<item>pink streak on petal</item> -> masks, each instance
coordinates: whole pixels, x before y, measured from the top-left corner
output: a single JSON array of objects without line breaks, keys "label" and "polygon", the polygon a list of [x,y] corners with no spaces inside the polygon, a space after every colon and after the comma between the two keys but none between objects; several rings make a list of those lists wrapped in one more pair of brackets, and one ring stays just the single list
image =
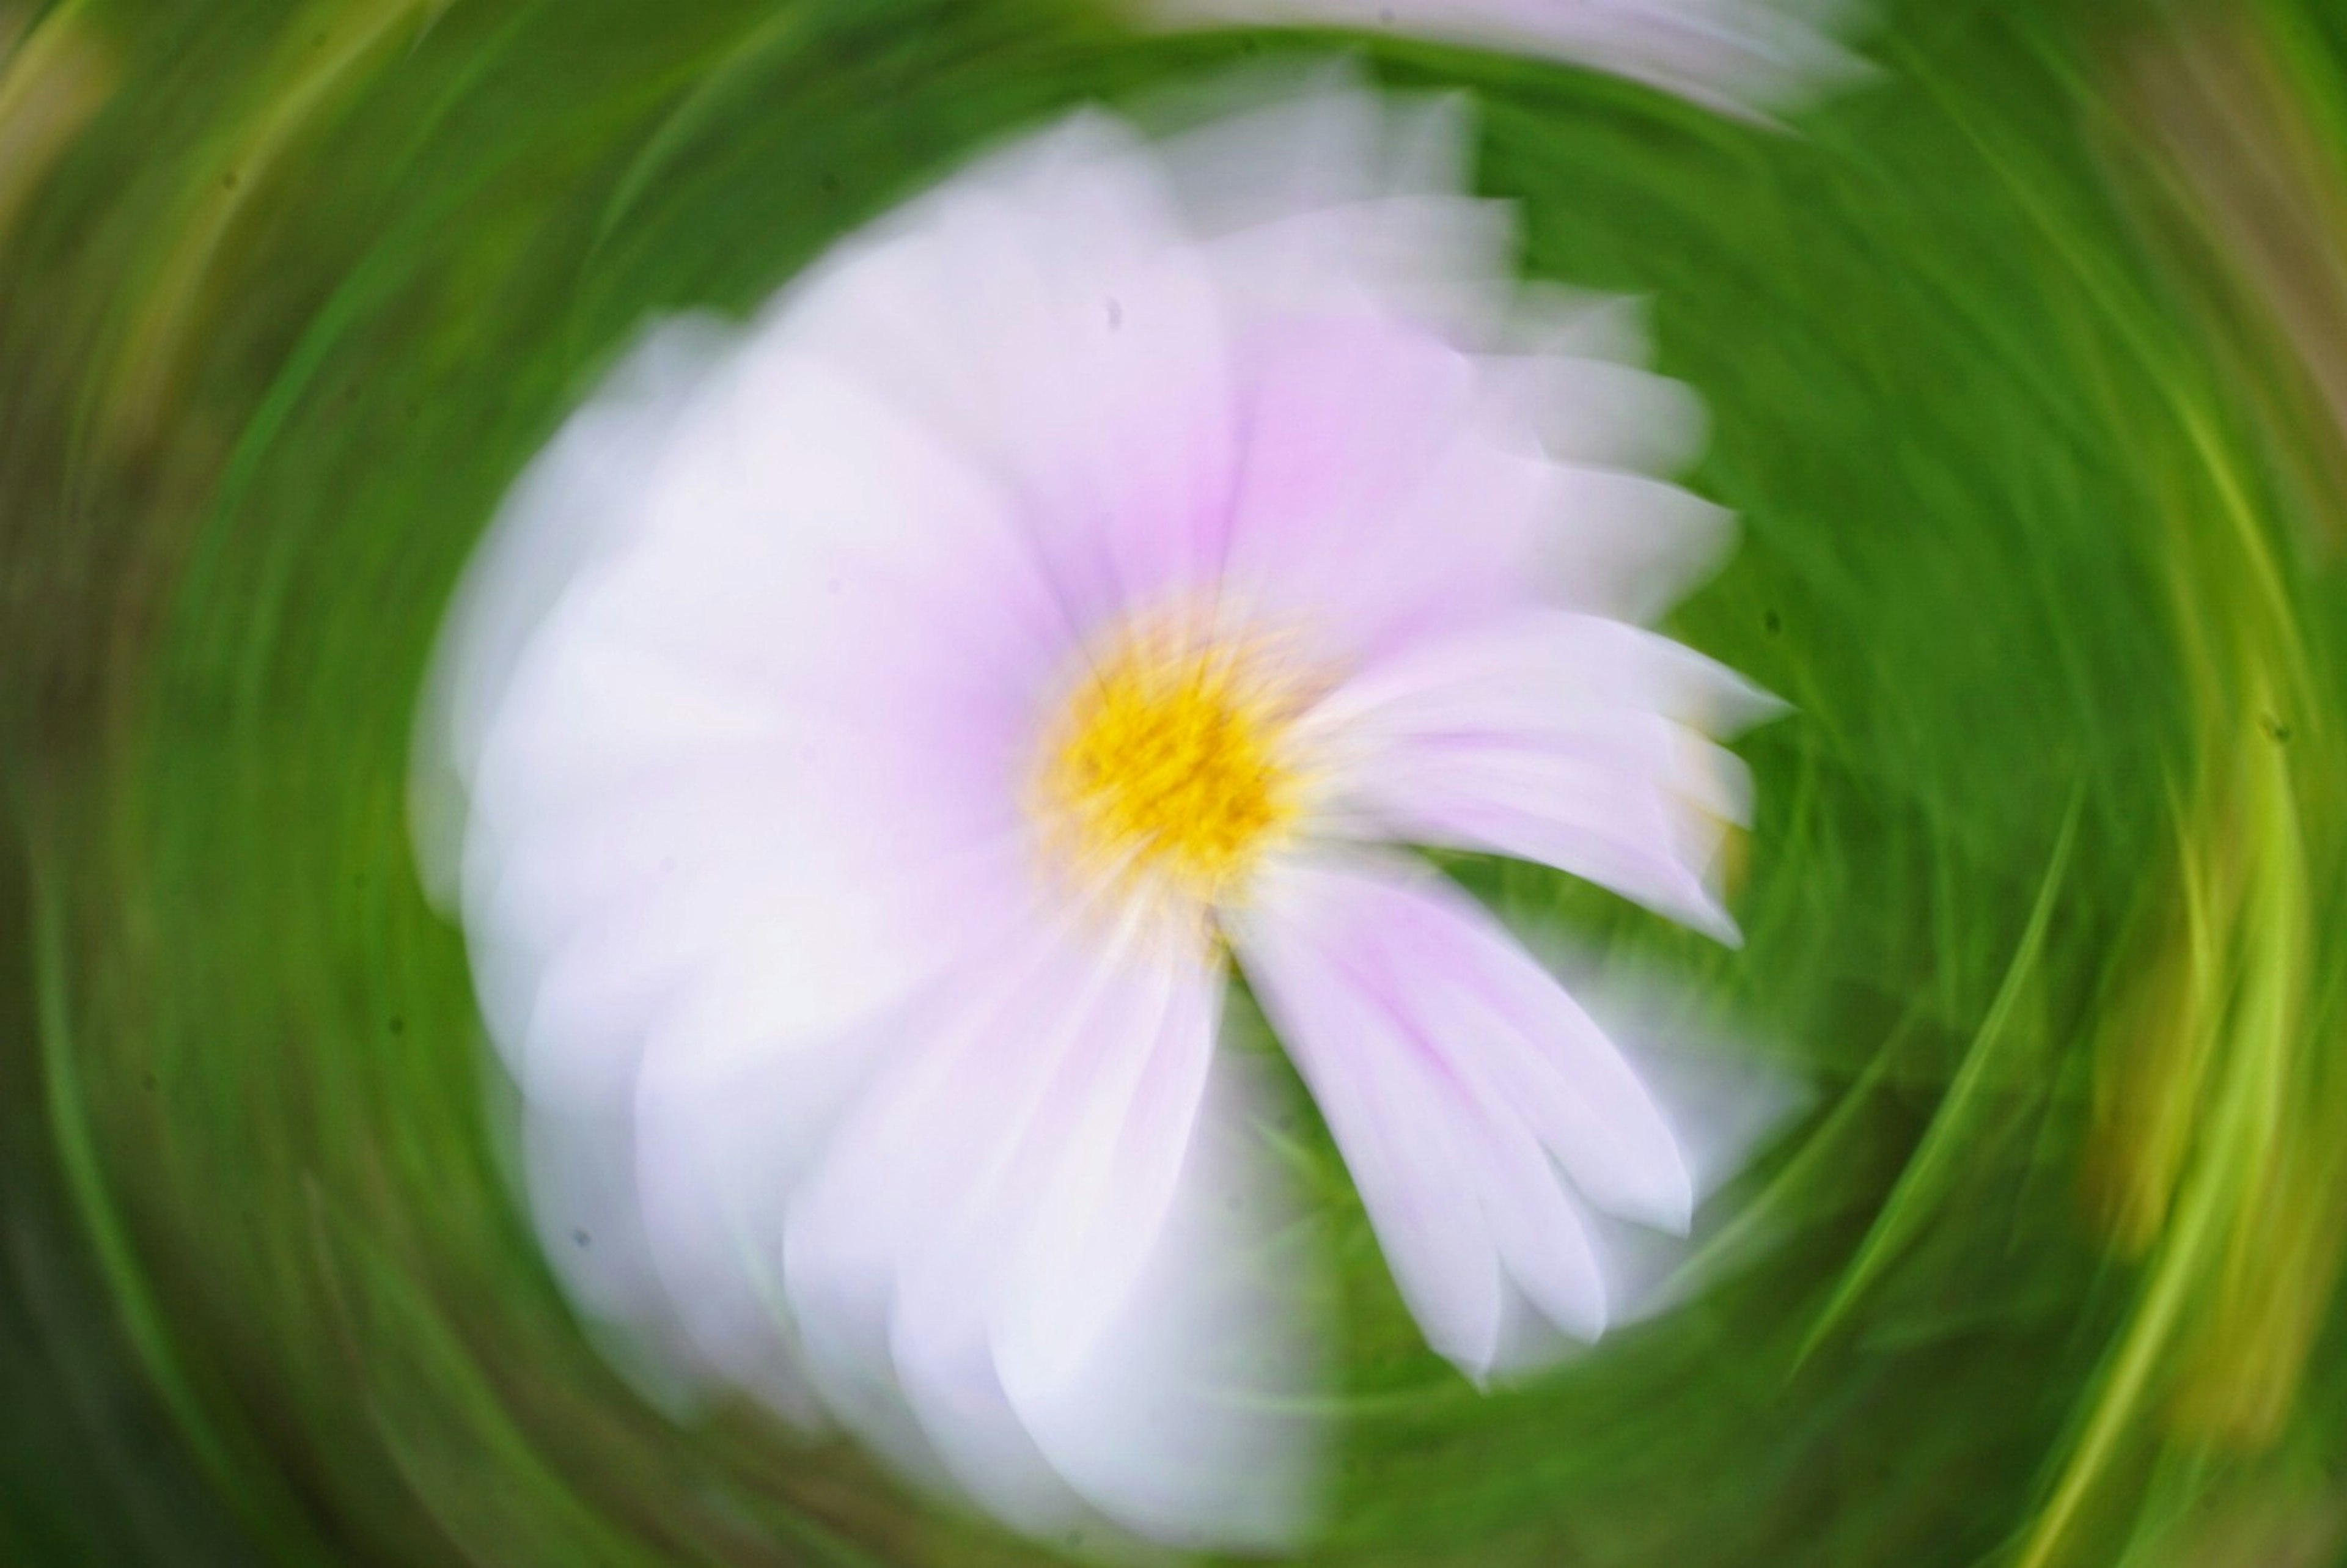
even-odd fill
[{"label": "pink streak on petal", "polygon": [[1260,334],[1245,364],[1242,464],[1230,538],[1225,593],[1237,618],[1300,625],[1314,646],[1348,663],[1398,640],[1466,622],[1523,599],[1542,476],[1535,463],[1494,445],[1481,425],[1476,362],[1437,337],[1390,322],[1328,318],[1291,322]]},{"label": "pink streak on petal", "polygon": [[1501,1269],[1496,1242],[1468,1155],[1484,1130],[1460,1101],[1460,1085],[1412,1049],[1398,1022],[1352,973],[1324,950],[1250,929],[1243,953],[1248,973],[1334,1134],[1403,1296],[1436,1351],[1477,1375],[1489,1369],[1498,1350],[1503,1308]]},{"label": "pink streak on petal", "polygon": [[1242,963],[1337,1135],[1405,1295],[1437,1348],[1475,1373],[1489,1369],[1498,1350],[1502,1276],[1561,1328],[1593,1336],[1604,1321],[1604,1283],[1552,1158],[1590,1203],[1629,1218],[1684,1230],[1693,1204],[1690,1179],[1675,1139],[1635,1075],[1571,999],[1490,917],[1446,884],[1401,862],[1364,857],[1347,863],[1293,863],[1266,876],[1259,906],[1243,917],[1237,943]]},{"label": "pink streak on petal", "polygon": [[1340,774],[1337,810],[1359,819],[1356,830],[1537,860],[1594,881],[1729,942],[1737,934],[1710,882],[1727,827],[1748,820],[1748,784],[1742,763],[1707,739],[1772,715],[1782,707],[1722,667],[1667,640],[1601,618],[1540,610],[1395,651],[1364,670],[1310,715],[1311,733],[1327,737],[1328,765]]}]

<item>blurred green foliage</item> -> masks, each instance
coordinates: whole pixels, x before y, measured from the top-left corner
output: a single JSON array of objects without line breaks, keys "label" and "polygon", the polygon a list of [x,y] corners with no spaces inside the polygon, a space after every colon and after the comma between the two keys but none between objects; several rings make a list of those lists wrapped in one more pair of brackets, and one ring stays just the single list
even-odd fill
[{"label": "blurred green foliage", "polygon": [[[1549,875],[1484,862],[1453,868],[1517,922],[1670,984],[1686,1039],[1808,1089],[1808,1108],[1706,1211],[1680,1306],[1531,1384],[1483,1397],[1422,1348],[1309,1113],[1283,1127],[1337,1259],[1345,1330],[1341,1494],[1312,1561],[1356,1565],[2347,1563],[2347,1365],[2336,1287],[2347,1197],[2347,611],[2333,348],[2347,352],[2347,20],[2330,5],[1946,0],[1885,6],[1861,41],[1881,74],[1788,128],[1724,118],[1573,69],[1381,41],[1362,61],[1393,87],[1474,90],[1487,190],[1520,200],[1529,272],[1648,299],[1662,366],[1704,394],[1715,430],[1694,487],[1743,514],[1741,553],[1672,625],[1797,705],[1744,744],[1760,793],[1732,953]],[[1169,81],[1325,52],[1337,39],[1239,34],[1142,42],[1078,0],[85,0],[9,15],[0,83],[0,1559],[19,1563],[1024,1563],[1052,1553],[898,1492],[866,1460],[730,1405],[681,1427],[633,1394],[566,1308],[522,1219],[460,943],[415,886],[404,795],[415,697],[446,595],[507,483],[646,321],[684,308],[745,313],[830,241],[998,137],[1082,100],[1145,105]]]}]

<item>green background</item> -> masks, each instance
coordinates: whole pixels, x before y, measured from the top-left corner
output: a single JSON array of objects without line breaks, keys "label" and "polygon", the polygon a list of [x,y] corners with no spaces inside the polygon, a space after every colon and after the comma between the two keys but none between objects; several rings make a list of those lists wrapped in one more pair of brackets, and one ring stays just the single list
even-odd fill
[{"label": "green background", "polygon": [[[1341,1332],[1337,1497],[1307,1560],[1348,1565],[2347,1563],[2347,1373],[2336,1287],[2347,1201],[2347,581],[2340,371],[2347,343],[2347,18],[2330,6],[1939,2],[1880,6],[1857,40],[1878,74],[1784,125],[1725,118],[1587,72],[1384,39],[1360,60],[1390,87],[1473,89],[1485,190],[1521,200],[1528,272],[1648,299],[1660,365],[1708,401],[1714,437],[1690,485],[1743,515],[1741,550],[1670,629],[1792,701],[1797,712],[1744,741],[1760,803],[1736,904],[1749,940],[1731,953],[1547,873],[1462,860],[1454,872],[1512,918],[1669,981],[1689,1040],[1809,1091],[1807,1106],[1706,1211],[1684,1306],[1524,1386],[1481,1396],[1418,1342],[1329,1147],[1308,1114],[1266,1129],[1303,1173],[1331,1256]],[[1130,36],[1104,10],[1031,0],[90,1],[0,14],[19,42],[0,69],[0,1559],[46,1563],[1026,1563],[1055,1553],[899,1491],[847,1446],[808,1446],[746,1406],[680,1428],[631,1394],[567,1311],[513,1195],[506,1086],[486,1053],[457,934],[425,904],[405,832],[405,768],[417,690],[446,596],[506,486],[650,317],[687,307],[745,313],[829,242],[998,138],[1080,102],[1144,103],[1165,84],[1347,46],[1333,36]]]}]

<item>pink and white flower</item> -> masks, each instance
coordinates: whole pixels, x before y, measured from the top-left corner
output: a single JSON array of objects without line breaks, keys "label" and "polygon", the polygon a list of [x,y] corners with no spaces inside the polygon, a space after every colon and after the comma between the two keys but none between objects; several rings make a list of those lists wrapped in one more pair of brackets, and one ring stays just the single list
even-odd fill
[{"label": "pink and white flower", "polygon": [[1144,25],[1174,29],[1269,26],[1344,29],[1369,36],[1413,36],[1451,45],[1553,58],[1646,84],[1717,110],[1747,116],[1797,108],[1868,76],[1868,65],[1839,40],[1862,11],[1858,0],[1118,0]]},{"label": "pink and white flower", "polygon": [[425,865],[462,909],[489,1028],[521,1088],[532,1204],[558,1266],[589,1311],[797,1417],[835,1416],[893,1458],[1033,1530],[1098,1517],[1164,1540],[1274,1545],[1303,1517],[1309,1435],[1271,1394],[1306,1378],[1310,1335],[1283,1304],[1275,1184],[1250,1134],[1244,1065],[1215,1050],[1229,974],[1245,975],[1326,1119],[1408,1304],[1436,1350],[1478,1378],[1504,1361],[1520,1319],[1594,1338],[1612,1306],[1589,1211],[1682,1230],[1695,1195],[1681,1144],[1638,1077],[1573,998],[1489,915],[1400,845],[1450,845],[1545,863],[1730,940],[1712,870],[1747,784],[1714,737],[1764,713],[1768,701],[1722,667],[1643,628],[1725,545],[1723,515],[1649,475],[1688,456],[1700,417],[1685,390],[1633,368],[1636,333],[1619,304],[1525,294],[1509,282],[1505,210],[1462,195],[1458,113],[1326,89],[1159,143],[1087,113],[979,164],[841,247],[743,332],[692,322],[661,330],[569,424],[519,486],[459,596],[424,728]]}]

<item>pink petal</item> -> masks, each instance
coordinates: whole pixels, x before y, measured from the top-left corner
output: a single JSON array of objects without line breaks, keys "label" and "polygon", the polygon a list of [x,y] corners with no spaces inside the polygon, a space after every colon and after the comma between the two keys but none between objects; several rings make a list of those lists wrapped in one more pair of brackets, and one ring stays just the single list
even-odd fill
[{"label": "pink petal", "polygon": [[979,165],[895,216],[876,241],[851,245],[787,299],[776,346],[792,355],[817,354],[936,433],[1018,501],[1019,520],[1067,614],[1081,630],[1201,585],[1211,576],[1231,481],[1235,434],[1224,307],[1156,159],[1129,131],[1101,117],[1082,117]]},{"label": "pink petal", "polygon": [[1864,64],[1837,43],[1829,28],[1848,5],[1808,0],[1127,0],[1136,15],[1163,26],[1266,26],[1341,27],[1374,34],[1416,35],[1460,45],[1514,51],[1574,62],[1656,87],[1717,110],[1739,113],[1797,106],[1864,74]]},{"label": "pink petal", "polygon": [[1222,595],[1236,619],[1297,629],[1308,646],[1343,666],[1409,637],[1456,627],[1528,600],[1550,471],[1523,441],[1512,447],[1494,437],[1476,361],[1438,337],[1391,321],[1326,317],[1291,321],[1256,334],[1244,365],[1243,456]]},{"label": "pink petal", "polygon": [[1734,674],[1679,645],[1614,620],[1553,611],[1528,611],[1488,627],[1395,651],[1331,695],[1308,721],[1338,778],[1337,808],[1365,835],[1491,851],[1558,866],[1731,942],[1737,934],[1709,880],[1727,829],[1747,820],[1748,784],[1741,763],[1709,740],[1781,709]]},{"label": "pink petal", "polygon": [[1633,1071],[1566,993],[1483,912],[1440,880],[1389,859],[1291,864],[1266,876],[1259,900],[1241,916],[1237,948],[1247,974],[1337,1136],[1402,1291],[1435,1348],[1479,1376],[1501,1354],[1505,1281],[1560,1329],[1593,1337],[1605,1322],[1606,1285],[1563,1179],[1591,1203],[1621,1215],[1683,1231],[1692,1204],[1691,1181],[1675,1138]]}]

